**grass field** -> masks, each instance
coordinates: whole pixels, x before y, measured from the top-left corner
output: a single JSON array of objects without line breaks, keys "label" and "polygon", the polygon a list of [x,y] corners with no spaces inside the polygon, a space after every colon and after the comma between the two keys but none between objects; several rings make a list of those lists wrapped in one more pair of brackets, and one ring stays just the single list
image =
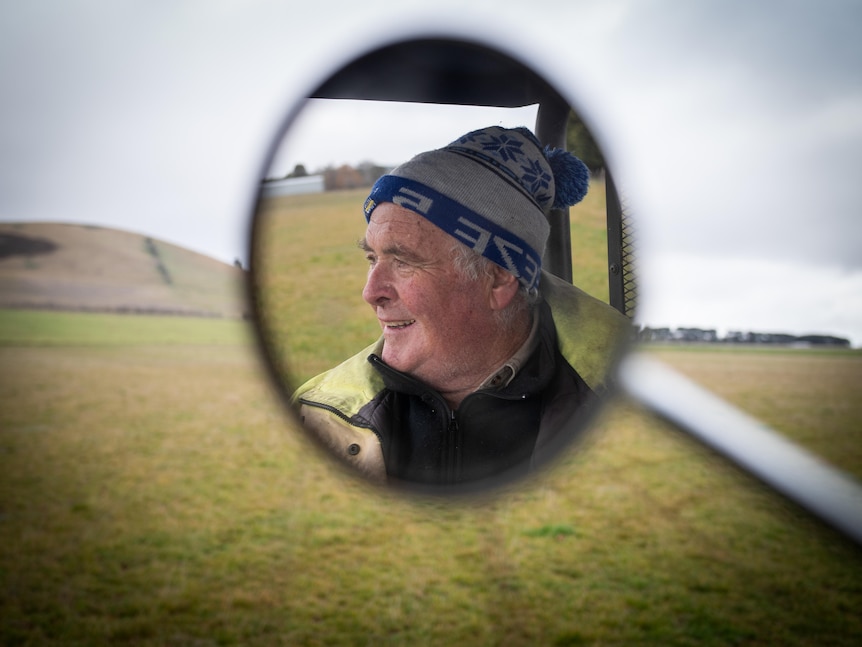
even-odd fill
[{"label": "grass field", "polygon": [[[137,333],[126,343],[93,344],[92,336],[111,320],[71,313],[60,320],[90,319],[58,344],[56,332],[44,344],[5,337],[0,352],[0,640],[1,644],[272,645],[728,645],[855,645],[862,637],[862,554],[854,547],[631,405],[622,405],[607,414],[585,449],[566,458],[552,473],[492,499],[459,502],[407,501],[375,491],[331,470],[289,426],[246,338],[224,320],[189,320],[184,339],[160,333],[148,318],[129,317],[126,324]],[[791,387],[782,400],[763,383],[795,384],[787,368],[806,354],[719,354],[666,350],[660,356],[706,382],[717,381],[731,359],[746,365],[747,385],[737,382],[738,392],[755,405],[764,395],[773,424],[796,425],[797,392]],[[827,420],[847,396],[825,381],[807,413],[811,420]],[[859,445],[858,403],[831,429],[826,439],[847,436],[847,446]],[[858,385],[859,356],[826,357],[820,369],[851,372]],[[54,327],[59,313],[29,313],[32,331]],[[858,455],[848,467],[860,473]]]},{"label": "grass field", "polygon": [[[247,324],[237,321],[0,310],[0,645],[500,645],[858,645],[862,640],[862,551],[637,407],[624,401],[609,410],[581,449],[562,458],[553,470],[494,496],[461,501],[411,500],[373,489],[337,471],[312,449],[287,417],[261,367]],[[862,354],[665,348],[653,350],[662,359],[860,477]],[[275,314],[291,333],[278,341],[300,375],[332,360],[312,351],[324,334],[345,354],[377,330],[343,322],[370,318],[363,305],[318,298],[317,284],[346,300],[357,295],[354,276],[329,264],[358,260],[360,288],[365,262],[352,243],[357,233],[345,230],[347,243],[321,238],[316,272],[298,279],[283,258],[260,278],[280,286],[266,297],[292,315]],[[301,253],[314,232],[273,222]],[[327,199],[354,207],[354,196],[339,194]]]},{"label": "grass field", "polygon": [[803,349],[796,350],[761,348],[743,350],[704,346],[670,349],[666,347],[654,349],[656,355],[716,393],[843,469],[862,479],[862,386],[862,351],[839,349]]}]

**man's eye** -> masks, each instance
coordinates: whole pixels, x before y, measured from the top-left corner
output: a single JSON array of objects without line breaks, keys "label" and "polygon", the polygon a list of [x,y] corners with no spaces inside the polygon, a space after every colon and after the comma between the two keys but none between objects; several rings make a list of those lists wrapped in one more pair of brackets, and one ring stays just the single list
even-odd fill
[{"label": "man's eye", "polygon": [[366,261],[372,266],[374,265],[376,261],[376,257],[372,254],[367,254],[366,257]]}]

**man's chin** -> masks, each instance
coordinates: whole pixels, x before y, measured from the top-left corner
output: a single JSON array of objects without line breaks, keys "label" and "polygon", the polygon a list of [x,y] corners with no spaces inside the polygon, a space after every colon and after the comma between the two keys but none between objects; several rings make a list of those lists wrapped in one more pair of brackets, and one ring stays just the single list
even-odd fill
[{"label": "man's chin", "polygon": [[392,346],[389,342],[385,342],[381,355],[381,359],[389,366],[399,371],[403,371],[402,367],[405,363],[401,361],[401,356],[390,347]]},{"label": "man's chin", "polygon": [[411,360],[410,356],[398,348],[393,348],[394,344],[390,344],[385,342],[381,355],[381,359],[389,366],[394,369],[407,374],[412,374],[416,368],[415,363]]}]

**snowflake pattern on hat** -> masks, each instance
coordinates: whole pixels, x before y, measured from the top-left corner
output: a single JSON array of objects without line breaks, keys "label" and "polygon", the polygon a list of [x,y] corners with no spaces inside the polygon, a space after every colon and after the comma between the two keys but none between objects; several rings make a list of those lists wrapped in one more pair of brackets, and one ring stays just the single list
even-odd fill
[{"label": "snowflake pattern on hat", "polygon": [[535,160],[528,160],[526,164],[522,164],[521,168],[524,172],[521,178],[522,183],[536,196],[538,202],[541,204],[551,200],[549,192],[552,176],[537,159]]},{"label": "snowflake pattern on hat", "polygon": [[514,161],[525,155],[522,150],[523,143],[506,134],[498,135],[489,135],[488,139],[481,143],[483,150],[497,156],[504,162]]}]

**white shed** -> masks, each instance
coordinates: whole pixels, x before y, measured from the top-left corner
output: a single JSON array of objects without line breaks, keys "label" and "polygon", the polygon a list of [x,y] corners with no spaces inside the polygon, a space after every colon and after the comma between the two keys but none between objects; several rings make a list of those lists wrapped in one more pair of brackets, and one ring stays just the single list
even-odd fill
[{"label": "white shed", "polygon": [[289,178],[274,180],[264,180],[261,184],[261,191],[262,197],[273,197],[287,195],[293,195],[311,193],[318,193],[324,191],[324,175],[309,175],[309,176]]}]

